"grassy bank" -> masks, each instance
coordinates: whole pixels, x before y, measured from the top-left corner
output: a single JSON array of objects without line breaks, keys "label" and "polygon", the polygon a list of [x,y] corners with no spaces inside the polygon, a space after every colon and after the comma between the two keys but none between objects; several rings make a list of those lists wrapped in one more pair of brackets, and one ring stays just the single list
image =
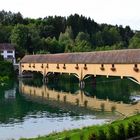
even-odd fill
[{"label": "grassy bank", "polygon": [[[54,133],[47,136],[46,136],[35,138],[29,139],[32,140],[58,140],[56,139],[63,140],[119,140],[124,140],[127,138],[133,137],[136,136],[140,136],[140,114],[137,114],[137,115],[130,117],[123,119],[125,120],[120,120],[113,122],[110,124],[99,125],[88,127],[85,128],[72,130],[68,131],[64,131],[60,133]],[[27,140],[25,139],[20,139],[23,140]]]}]

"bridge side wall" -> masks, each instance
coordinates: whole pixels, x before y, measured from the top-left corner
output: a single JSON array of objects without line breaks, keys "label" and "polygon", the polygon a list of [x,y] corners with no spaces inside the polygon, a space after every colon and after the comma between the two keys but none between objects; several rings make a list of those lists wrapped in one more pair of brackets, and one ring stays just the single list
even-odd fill
[{"label": "bridge side wall", "polygon": [[21,63],[20,68],[21,72],[20,74],[24,71],[33,71],[40,72],[44,75],[42,76],[46,76],[48,72],[52,72],[52,73],[56,72],[61,73],[65,73],[72,74],[70,73],[77,74],[79,80],[83,80],[86,75],[92,75],[97,76],[95,75],[110,76],[118,76],[122,78],[125,77],[132,77],[138,81],[140,84],[140,64],[113,64],[115,65],[109,64],[85,64],[87,65],[83,64],[60,64],[48,63],[50,64],[42,63],[31,64],[27,63]]}]

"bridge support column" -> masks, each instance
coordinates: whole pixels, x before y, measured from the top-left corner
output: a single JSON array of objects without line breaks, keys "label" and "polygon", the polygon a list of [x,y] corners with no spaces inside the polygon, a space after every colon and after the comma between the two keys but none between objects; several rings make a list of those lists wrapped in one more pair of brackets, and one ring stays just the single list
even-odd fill
[{"label": "bridge support column", "polygon": [[42,80],[44,84],[45,82],[45,75],[43,75],[43,79]]},{"label": "bridge support column", "polygon": [[85,88],[85,84],[84,80],[79,80],[79,85],[80,89],[81,89]]},{"label": "bridge support column", "polygon": [[44,82],[42,83],[48,83],[49,79],[47,75],[44,74],[43,77],[42,81]]},{"label": "bridge support column", "polygon": [[97,77],[93,76],[93,80],[92,83],[94,88],[96,88],[96,78]]}]

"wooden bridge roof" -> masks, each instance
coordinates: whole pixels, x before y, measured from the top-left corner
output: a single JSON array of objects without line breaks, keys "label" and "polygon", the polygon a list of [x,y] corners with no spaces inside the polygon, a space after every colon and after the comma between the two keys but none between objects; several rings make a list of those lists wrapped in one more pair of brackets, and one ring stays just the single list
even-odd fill
[{"label": "wooden bridge roof", "polygon": [[59,64],[68,63],[76,63],[81,64],[79,63],[94,64],[129,64],[140,63],[140,49],[128,49],[124,50],[120,50],[106,51],[88,52],[74,53],[69,53],[51,54],[46,54],[32,55],[28,55],[24,56],[22,60],[19,62],[24,63],[61,63]]}]

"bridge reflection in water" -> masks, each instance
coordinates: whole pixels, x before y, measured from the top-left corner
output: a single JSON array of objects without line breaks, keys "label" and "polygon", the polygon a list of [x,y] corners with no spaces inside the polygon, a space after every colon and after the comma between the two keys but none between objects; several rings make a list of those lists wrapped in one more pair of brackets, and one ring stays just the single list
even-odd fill
[{"label": "bridge reflection in water", "polygon": [[128,104],[121,102],[117,102],[111,101],[108,99],[105,100],[96,98],[96,96],[92,97],[88,96],[86,96],[82,90],[78,90],[75,94],[72,94],[69,92],[58,91],[50,89],[45,85],[44,85],[40,87],[31,86],[27,85],[20,81],[19,88],[20,92],[28,98],[33,99],[41,99],[41,101],[49,102],[50,101],[54,102],[56,101],[60,103],[58,104],[65,103],[70,104],[75,106],[82,107],[92,110],[97,110],[113,112],[120,112],[118,113],[125,115],[123,116],[128,116],[134,114],[138,112],[140,112],[140,102],[138,102],[134,104]]}]

